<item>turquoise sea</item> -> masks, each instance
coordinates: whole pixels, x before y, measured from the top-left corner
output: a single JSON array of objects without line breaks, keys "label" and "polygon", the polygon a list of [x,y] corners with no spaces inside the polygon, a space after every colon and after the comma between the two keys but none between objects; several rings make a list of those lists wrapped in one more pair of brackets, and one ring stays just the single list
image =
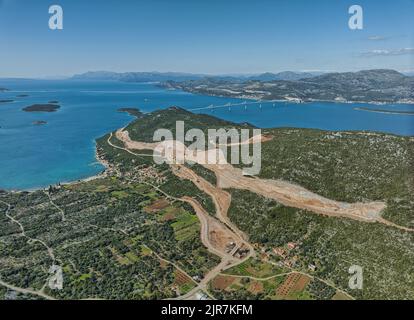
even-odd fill
[{"label": "turquoise sea", "polygon": [[[166,90],[158,87],[154,84],[142,84],[105,81],[99,82],[90,81],[86,82],[63,80],[56,81],[42,80],[0,80],[0,86],[11,90],[6,92],[0,92],[0,100],[13,99],[12,103],[0,103],[0,188],[11,190],[24,190],[47,186],[54,183],[72,181],[88,177],[98,173],[104,169],[94,158],[95,139],[130,122],[134,117],[116,111],[122,107],[137,107],[146,112],[175,105],[188,109],[196,109],[211,106],[224,106],[220,108],[194,110],[237,122],[248,122],[261,128],[280,127],[291,127],[314,128],[333,130],[364,130],[385,132],[400,135],[414,135],[414,116],[408,115],[388,114],[354,110],[355,107],[378,108],[392,110],[414,111],[414,105],[382,105],[327,103],[318,102],[301,104],[287,103],[271,103],[251,104],[229,107],[224,105],[231,103],[239,103],[245,100],[196,95],[175,90]],[[37,103],[46,103],[53,100],[59,101],[61,109],[53,113],[23,113],[22,108]],[[33,121],[47,121],[46,125],[34,125]],[[16,97],[25,93],[28,97]]]}]

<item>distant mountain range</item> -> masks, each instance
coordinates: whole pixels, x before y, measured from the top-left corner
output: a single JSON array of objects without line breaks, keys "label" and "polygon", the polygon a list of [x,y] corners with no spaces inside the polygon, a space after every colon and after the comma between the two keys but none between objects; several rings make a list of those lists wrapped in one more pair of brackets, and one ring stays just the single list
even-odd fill
[{"label": "distant mountain range", "polygon": [[187,73],[169,72],[161,73],[163,72],[129,72],[121,73],[102,71],[95,71],[93,72],[88,72],[81,74],[75,75],[70,79],[75,80],[109,80],[129,82],[162,82],[171,80],[172,81],[184,81],[200,79],[206,76],[205,75],[191,74]]},{"label": "distant mountain range", "polygon": [[309,78],[318,75],[322,74],[320,73],[299,72],[285,71],[284,72],[274,73],[264,73],[256,76],[252,76],[248,77],[248,80],[266,81],[283,80],[293,81],[301,79]]},{"label": "distant mountain range", "polygon": [[394,70],[382,69],[374,69],[355,72],[335,73],[328,73],[316,76],[303,76],[298,79],[295,75],[292,80],[273,79],[271,75],[266,74],[258,79],[248,79],[244,81],[228,81],[212,77],[180,82],[168,81],[163,84],[164,87],[179,89],[190,92],[211,95],[255,99],[272,100],[317,101],[342,101],[388,103],[392,102],[407,103],[414,103],[414,78],[405,75]]},{"label": "distant mountain range", "polygon": [[269,72],[256,75],[215,75],[197,74],[173,72],[130,72],[120,73],[104,71],[94,71],[76,75],[71,78],[73,80],[108,80],[130,82],[154,82],[177,81],[185,81],[205,79],[212,79],[224,81],[243,82],[251,80],[263,81],[284,80],[297,80],[312,77],[316,75],[320,75],[321,73],[298,72],[286,71],[278,73],[269,73]]}]

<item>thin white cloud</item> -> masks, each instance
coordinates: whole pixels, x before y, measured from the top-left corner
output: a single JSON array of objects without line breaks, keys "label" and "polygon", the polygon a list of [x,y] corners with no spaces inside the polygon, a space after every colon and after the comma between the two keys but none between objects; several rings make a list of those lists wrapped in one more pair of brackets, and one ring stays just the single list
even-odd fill
[{"label": "thin white cloud", "polygon": [[388,38],[384,36],[374,35],[375,36],[370,36],[366,39],[373,41],[378,41],[385,40]]},{"label": "thin white cloud", "polygon": [[414,54],[414,48],[401,48],[399,49],[390,49],[392,50],[384,49],[377,49],[362,53],[361,55],[366,57],[379,56],[394,56],[410,54]]}]

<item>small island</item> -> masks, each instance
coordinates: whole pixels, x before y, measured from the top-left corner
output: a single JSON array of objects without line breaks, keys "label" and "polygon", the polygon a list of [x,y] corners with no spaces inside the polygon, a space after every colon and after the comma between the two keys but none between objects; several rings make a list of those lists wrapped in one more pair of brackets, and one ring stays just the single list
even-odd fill
[{"label": "small island", "polygon": [[52,101],[47,102],[50,104],[57,104],[60,102],[56,100],[52,100]]},{"label": "small island", "polygon": [[137,108],[127,107],[122,108],[118,109],[118,112],[125,112],[132,116],[134,116],[138,118],[142,116],[142,112]]},{"label": "small island", "polygon": [[59,105],[51,104],[36,104],[29,106],[22,109],[23,111],[28,112],[53,112],[57,111],[60,107]]},{"label": "small island", "polygon": [[15,97],[21,98],[23,97],[27,97],[30,95],[26,94],[20,94]]},{"label": "small island", "polygon": [[40,126],[38,125],[43,125],[47,124],[47,122],[42,120],[38,120],[40,121],[33,121],[32,124],[35,125]]},{"label": "small island", "polygon": [[14,101],[15,100],[5,99],[4,100],[0,100],[0,103],[9,103]]}]

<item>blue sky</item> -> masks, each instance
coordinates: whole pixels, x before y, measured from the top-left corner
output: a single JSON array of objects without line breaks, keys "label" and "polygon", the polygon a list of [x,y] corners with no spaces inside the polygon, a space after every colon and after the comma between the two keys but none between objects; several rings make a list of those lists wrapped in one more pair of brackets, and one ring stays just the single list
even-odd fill
[{"label": "blue sky", "polygon": [[[111,1],[95,0],[82,1],[78,0],[0,0],[0,77],[37,77],[74,74],[90,70],[129,71],[173,71],[218,74],[274,72],[288,70],[350,71],[374,68],[391,68],[402,71],[414,70],[414,0],[358,0],[352,1],[336,0],[134,0]],[[364,11],[364,30],[350,30],[348,26],[348,8],[355,3],[361,5]],[[64,30],[53,31],[48,28],[49,14],[48,9],[51,4],[60,4],[64,12]]]}]

